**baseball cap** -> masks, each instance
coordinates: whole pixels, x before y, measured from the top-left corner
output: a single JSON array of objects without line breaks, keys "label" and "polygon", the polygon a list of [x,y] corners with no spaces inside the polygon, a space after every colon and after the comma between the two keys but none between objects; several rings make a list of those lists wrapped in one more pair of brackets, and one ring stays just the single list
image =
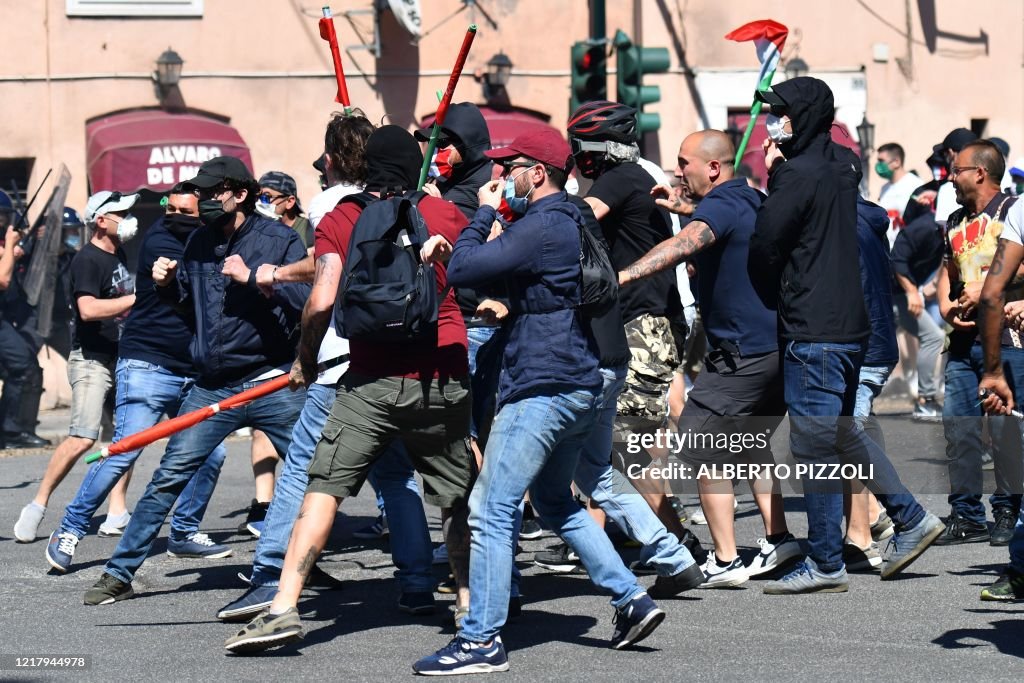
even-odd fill
[{"label": "baseball cap", "polygon": [[536,130],[520,134],[509,145],[483,152],[485,156],[496,162],[500,162],[522,156],[529,158],[553,167],[567,171],[571,170],[573,163],[570,146],[557,130],[551,128],[541,128]]},{"label": "baseball cap", "polygon": [[1008,143],[1003,139],[998,137],[990,137],[988,140],[994,145],[995,145],[1004,157],[1008,156],[1010,151],[1010,147]]},{"label": "baseball cap", "polygon": [[262,175],[258,181],[260,188],[268,188],[276,191],[286,196],[292,196],[296,198],[296,206],[299,206],[296,183],[293,177],[283,172],[277,171],[271,171]]},{"label": "baseball cap", "polygon": [[1009,172],[1011,176],[1015,176],[1024,177],[1024,157],[1019,157],[1014,161],[1013,165],[1009,168]]},{"label": "baseball cap", "polygon": [[202,189],[214,188],[226,179],[231,179],[241,181],[254,181],[253,177],[243,162],[236,157],[224,156],[219,156],[205,162],[200,166],[198,174],[190,180],[186,181],[186,184]]},{"label": "baseball cap", "polygon": [[105,191],[100,191],[89,197],[85,211],[85,222],[92,223],[98,217],[106,214],[130,209],[139,198],[139,194],[123,194],[119,192]]},{"label": "baseball cap", "polygon": [[940,153],[947,149],[957,152],[961,151],[967,144],[978,139],[978,136],[970,130],[963,128],[957,128],[947,134],[941,143],[933,146],[933,152]]},{"label": "baseball cap", "polygon": [[777,93],[770,88],[766,90],[755,90],[755,99],[766,104],[777,113],[784,111],[788,108],[788,103]]},{"label": "baseball cap", "polygon": [[[413,133],[414,137],[420,142],[428,142],[430,138],[433,127],[433,123],[417,130]],[[440,128],[438,135],[437,144],[439,147],[443,147],[449,144],[450,140],[449,134],[444,128]]]},{"label": "baseball cap", "polygon": [[327,170],[325,161],[325,157],[322,153],[312,164],[313,168],[323,175],[326,175]]}]

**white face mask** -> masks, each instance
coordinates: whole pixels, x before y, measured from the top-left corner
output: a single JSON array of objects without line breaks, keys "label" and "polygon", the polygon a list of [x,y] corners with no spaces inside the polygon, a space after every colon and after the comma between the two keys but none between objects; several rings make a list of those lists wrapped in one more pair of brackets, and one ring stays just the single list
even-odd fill
[{"label": "white face mask", "polygon": [[785,124],[790,121],[788,116],[779,117],[773,114],[767,114],[766,125],[769,138],[777,144],[781,144],[793,138],[793,133],[784,131]]},{"label": "white face mask", "polygon": [[282,217],[276,213],[274,204],[257,201],[255,208],[256,212],[265,217],[277,221]]},{"label": "white face mask", "polygon": [[129,215],[122,219],[117,225],[116,235],[122,243],[126,243],[136,236],[138,229],[138,221],[136,217]]}]

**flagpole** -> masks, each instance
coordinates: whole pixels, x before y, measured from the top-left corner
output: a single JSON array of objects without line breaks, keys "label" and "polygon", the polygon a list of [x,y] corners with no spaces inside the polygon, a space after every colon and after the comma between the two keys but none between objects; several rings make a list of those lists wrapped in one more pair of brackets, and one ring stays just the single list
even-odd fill
[{"label": "flagpole", "polygon": [[[734,163],[734,169],[739,167],[748,144],[758,117],[763,105],[761,101],[755,98],[751,108],[750,115],[747,126],[741,141],[737,148]],[[758,86],[758,91],[766,91],[771,85],[775,72],[775,68],[768,72]]]}]

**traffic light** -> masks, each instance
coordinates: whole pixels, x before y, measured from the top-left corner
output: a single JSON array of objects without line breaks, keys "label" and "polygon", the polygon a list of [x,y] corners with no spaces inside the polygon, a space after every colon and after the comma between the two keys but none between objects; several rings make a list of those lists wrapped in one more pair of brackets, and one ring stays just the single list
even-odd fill
[{"label": "traffic light", "polygon": [[660,126],[660,116],[655,113],[643,113],[644,106],[660,101],[661,97],[659,86],[646,86],[642,83],[644,74],[666,72],[670,65],[670,56],[667,48],[656,48],[636,46],[622,30],[618,30],[612,42],[616,49],[617,69],[617,101],[637,109],[637,129],[639,135],[658,130]]},{"label": "traffic light", "polygon": [[596,44],[588,41],[578,41],[571,46],[571,85],[570,114],[585,102],[597,100],[607,100],[607,58],[604,41]]}]

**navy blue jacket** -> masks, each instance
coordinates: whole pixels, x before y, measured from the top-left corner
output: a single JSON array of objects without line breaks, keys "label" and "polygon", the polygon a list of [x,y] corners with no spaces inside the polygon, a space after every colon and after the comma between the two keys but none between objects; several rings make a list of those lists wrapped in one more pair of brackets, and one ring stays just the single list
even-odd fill
[{"label": "navy blue jacket", "polygon": [[888,243],[886,234],[889,224],[887,213],[881,207],[862,198],[858,198],[857,209],[857,237],[860,255],[860,267],[861,279],[871,330],[863,365],[868,366],[884,366],[895,365],[899,360],[899,352],[896,337],[896,325],[894,320],[891,287],[892,274],[887,251]]},{"label": "navy blue jacket", "polygon": [[[253,214],[226,240],[222,230],[202,227],[193,232],[185,248],[184,264],[178,263],[177,286],[157,288],[161,295],[170,299],[180,307],[191,307],[195,322],[195,335],[191,348],[200,386],[215,388],[239,384],[274,368],[291,362],[295,359],[302,309],[312,288],[307,283],[278,284],[271,299],[265,298],[255,285],[255,272],[259,265],[266,263],[282,265],[299,261],[307,255],[298,234],[281,223]],[[221,273],[225,258],[237,253],[251,270],[249,282],[243,286]]]},{"label": "navy blue jacket", "polygon": [[531,203],[525,215],[508,226],[498,239],[486,241],[497,212],[489,206],[480,206],[471,224],[460,234],[447,268],[448,284],[455,287],[473,287],[504,278],[508,286],[510,315],[508,340],[504,352],[498,402],[499,406],[528,394],[548,394],[583,388],[600,388],[602,381],[598,369],[598,354],[596,345],[574,308],[580,302],[580,231],[584,219],[563,191]]}]

